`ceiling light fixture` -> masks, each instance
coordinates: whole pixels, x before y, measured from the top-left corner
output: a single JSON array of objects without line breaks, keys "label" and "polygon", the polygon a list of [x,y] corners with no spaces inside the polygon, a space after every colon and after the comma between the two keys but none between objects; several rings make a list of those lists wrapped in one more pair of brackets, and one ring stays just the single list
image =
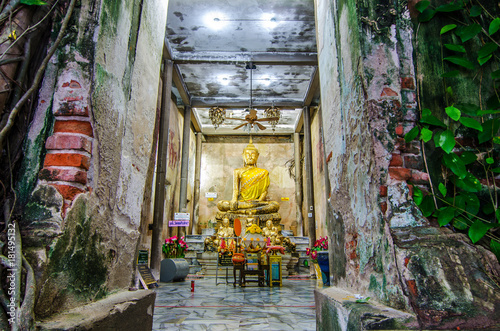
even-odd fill
[{"label": "ceiling light fixture", "polygon": [[211,107],[209,111],[209,117],[215,129],[216,130],[219,126],[221,124],[225,121],[226,113],[225,109],[218,107]]},{"label": "ceiling light fixture", "polygon": [[273,132],[274,132],[279,121],[281,117],[281,112],[280,108],[276,107],[274,107],[274,101],[272,107],[265,109],[264,113],[266,117],[266,118],[270,118],[269,123],[271,124]]}]

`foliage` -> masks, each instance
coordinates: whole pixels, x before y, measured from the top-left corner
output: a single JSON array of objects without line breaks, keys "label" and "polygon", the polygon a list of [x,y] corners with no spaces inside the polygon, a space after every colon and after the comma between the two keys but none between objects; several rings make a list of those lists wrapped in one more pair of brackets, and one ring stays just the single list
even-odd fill
[{"label": "foliage", "polygon": [[328,238],[326,235],[325,237],[321,237],[315,241],[315,243],[312,249],[308,248],[306,250],[306,255],[310,255],[313,263],[317,263],[317,252],[320,251],[328,250]]},{"label": "foliage", "polygon": [[[406,142],[418,139],[441,151],[442,175],[437,185],[437,193],[427,194],[416,186],[414,190],[414,200],[426,217],[435,216],[440,226],[447,226],[459,231],[466,231],[474,244],[487,237],[491,249],[500,261],[500,240],[494,231],[499,228],[500,211],[498,197],[498,190],[495,177],[500,171],[499,163],[500,125],[500,87],[499,52],[500,18],[493,15],[495,8],[488,8],[479,1],[462,0],[433,7],[429,1],[419,1],[415,7],[420,13],[418,19],[420,23],[427,22],[440,14],[440,22],[454,23],[444,25],[436,35],[436,39],[441,43],[443,78],[445,85],[442,98],[447,103],[443,110],[422,109],[419,124],[405,135]],[[452,77],[468,78],[472,73],[474,78],[480,77],[477,91],[470,89],[470,95],[457,96],[453,92]],[[464,144],[462,138],[472,138],[472,143]],[[466,103],[472,99],[477,99],[477,104]],[[485,93],[491,94],[484,98]]]},{"label": "foliage", "polygon": [[183,258],[186,250],[187,250],[188,246],[186,242],[184,241],[184,237],[178,238],[177,236],[173,236],[171,237],[166,239],[165,242],[162,247],[162,250],[166,257],[167,258]]}]

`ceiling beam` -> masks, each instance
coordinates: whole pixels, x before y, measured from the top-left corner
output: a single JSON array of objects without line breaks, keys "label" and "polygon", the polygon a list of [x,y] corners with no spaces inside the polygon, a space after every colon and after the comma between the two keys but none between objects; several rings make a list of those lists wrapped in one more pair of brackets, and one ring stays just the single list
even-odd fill
[{"label": "ceiling beam", "polygon": [[173,60],[175,64],[194,64],[211,63],[228,64],[252,62],[257,65],[317,65],[317,52],[256,52],[250,53],[244,52],[240,53],[232,52],[183,52],[175,55]]},{"label": "ceiling beam", "polygon": [[[229,98],[223,97],[219,98],[213,97],[191,97],[191,103],[192,107],[211,107],[215,106],[226,107],[242,107],[247,108],[249,105],[249,98]],[[274,102],[274,106],[278,107],[289,108],[300,108],[303,104],[303,100],[291,99],[252,99],[252,106],[256,108],[265,108],[270,107]]]},{"label": "ceiling beam", "polygon": [[[183,79],[178,66],[174,61],[172,80],[178,91],[185,106],[186,105],[190,105],[190,101],[191,97],[186,85]],[[164,52],[163,56],[167,59],[172,60],[172,51],[166,38],[164,44]]]},{"label": "ceiling beam", "polygon": [[298,120],[296,122],[295,129],[295,133],[300,133],[302,131],[303,123],[304,125],[303,119],[304,121],[303,114],[303,110],[301,110],[300,115],[299,113]]},{"label": "ceiling beam", "polygon": [[306,92],[303,106],[310,106],[319,87],[319,71],[317,66],[316,66],[313,73],[312,72],[310,83]]}]

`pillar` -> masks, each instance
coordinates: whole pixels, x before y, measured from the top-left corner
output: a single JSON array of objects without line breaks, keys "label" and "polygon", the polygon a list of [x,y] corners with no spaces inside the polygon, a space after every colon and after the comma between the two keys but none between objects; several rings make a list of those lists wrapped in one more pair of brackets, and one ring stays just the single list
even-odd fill
[{"label": "pillar", "polygon": [[195,172],[195,177],[194,188],[193,201],[194,207],[193,209],[191,234],[198,234],[197,229],[199,213],[200,187],[201,165],[202,140],[202,133],[198,132],[196,135],[197,139],[196,144],[196,149]]},{"label": "pillar", "polygon": [[169,60],[165,60],[163,64],[162,89],[160,113],[160,120],[158,148],[156,167],[156,175],[154,203],[153,222],[151,249],[151,258],[150,265],[153,275],[157,278],[159,278],[162,255],[162,249],[163,239],[162,241],[164,219],[165,197],[165,189],[167,162],[169,124],[171,100],[173,62]]},{"label": "pillar", "polygon": [[303,196],[302,193],[303,188],[302,185],[302,170],[301,165],[300,142],[300,133],[294,133],[294,149],[295,171],[295,188],[296,196],[295,194],[296,206],[297,236],[304,236],[304,225],[302,213]]},{"label": "pillar", "polygon": [[315,219],[314,200],[313,177],[312,155],[311,134],[310,109],[307,105],[304,109],[304,143],[305,165],[305,177],[306,199],[306,209],[308,224],[308,228],[310,243],[310,248],[312,248],[316,239],[316,230]]},{"label": "pillar", "polygon": [[[188,179],[189,157],[190,130],[191,118],[191,106],[186,105],[184,109],[183,133],[182,148],[181,171],[180,186],[179,209],[180,212],[184,213],[188,212],[187,207],[187,189]],[[179,227],[179,235],[181,236],[185,235],[186,231],[186,227]]]}]

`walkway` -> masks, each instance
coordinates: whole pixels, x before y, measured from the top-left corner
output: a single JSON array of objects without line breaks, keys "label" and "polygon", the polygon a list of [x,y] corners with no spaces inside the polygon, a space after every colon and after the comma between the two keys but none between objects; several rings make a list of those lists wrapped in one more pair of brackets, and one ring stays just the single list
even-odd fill
[{"label": "walkway", "polygon": [[191,293],[191,281],[168,283],[160,283],[155,304],[153,330],[288,330],[316,330],[314,291],[316,280],[302,279],[283,279],[283,287],[266,287],[248,286],[244,288],[223,284],[215,285],[215,278],[208,278],[204,279],[195,279],[195,291]]}]

